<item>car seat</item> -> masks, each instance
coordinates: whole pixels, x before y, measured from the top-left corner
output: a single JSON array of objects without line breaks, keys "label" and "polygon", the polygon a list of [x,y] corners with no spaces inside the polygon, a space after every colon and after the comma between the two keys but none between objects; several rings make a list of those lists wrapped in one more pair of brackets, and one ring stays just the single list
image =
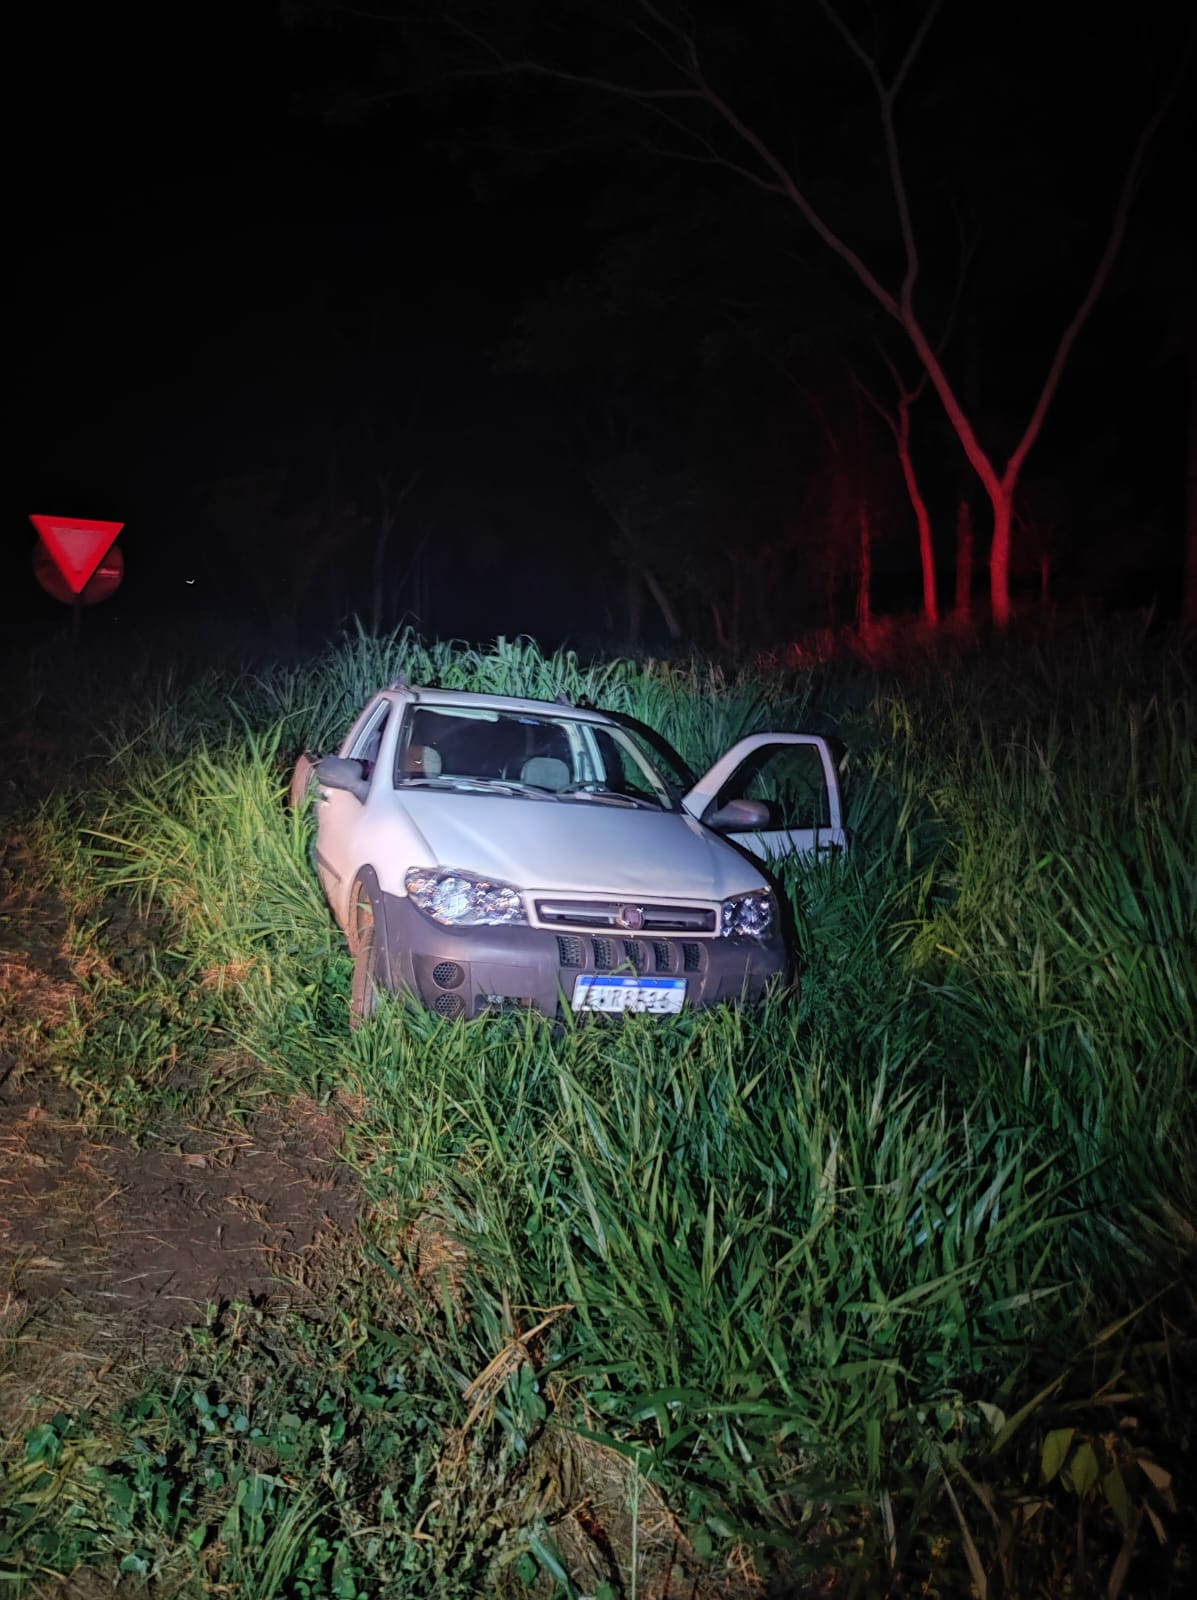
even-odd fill
[{"label": "car seat", "polygon": [[570,771],[567,763],[554,757],[536,756],[525,762],[520,772],[520,781],[524,783],[556,792],[562,790],[570,782]]},{"label": "car seat", "polygon": [[411,743],[403,753],[401,764],[401,775],[406,776],[438,777],[441,773],[442,764],[439,752],[432,746]]}]

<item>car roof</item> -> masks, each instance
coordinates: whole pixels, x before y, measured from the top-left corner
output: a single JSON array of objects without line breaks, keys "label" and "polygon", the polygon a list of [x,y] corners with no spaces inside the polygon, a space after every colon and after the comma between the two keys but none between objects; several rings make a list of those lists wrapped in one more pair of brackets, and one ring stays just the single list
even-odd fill
[{"label": "car roof", "polygon": [[546,700],[489,694],[463,690],[450,690],[393,683],[386,692],[406,701],[431,706],[468,706],[483,709],[531,714],[563,716],[600,725],[618,726],[616,719],[601,711],[578,707],[565,700]]}]

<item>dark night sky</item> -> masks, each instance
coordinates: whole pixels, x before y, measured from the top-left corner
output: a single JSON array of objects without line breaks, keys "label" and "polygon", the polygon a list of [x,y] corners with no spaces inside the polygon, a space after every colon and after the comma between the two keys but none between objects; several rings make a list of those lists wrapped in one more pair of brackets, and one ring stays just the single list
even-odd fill
[{"label": "dark night sky", "polygon": [[[91,36],[44,42],[39,62],[53,73],[28,85],[26,152],[16,194],[23,248],[17,336],[22,447],[15,453],[21,497],[7,519],[21,593],[17,616],[38,592],[24,582],[29,538],[21,523],[28,509],[128,519],[126,591],[110,609],[198,603],[240,588],[219,550],[194,558],[194,483],[270,464],[292,429],[344,411],[351,390],[404,415],[415,403],[461,435],[464,457],[446,491],[454,517],[487,523],[513,514],[513,454],[540,430],[534,414],[516,430],[487,355],[524,295],[571,262],[546,251],[553,233],[534,217],[540,258],[530,272],[526,229],[471,187],[469,171],[424,147],[418,107],[339,126],[301,108],[327,79],[329,40],[286,32],[272,6],[241,5],[224,14],[210,8],[158,40],[111,32],[107,16]],[[540,483],[519,502],[537,525],[551,516],[553,484]],[[542,621],[531,608],[495,625],[507,631]]]},{"label": "dark night sky", "polygon": [[[437,631],[481,636],[520,631],[599,633],[610,623],[567,598],[592,585],[578,553],[602,539],[598,516],[553,434],[552,398],[493,370],[493,350],[523,303],[569,273],[588,270],[620,228],[623,186],[632,223],[639,203],[636,162],[609,150],[568,171],[459,159],[448,145],[481,125],[477,96],[401,97],[381,113],[336,121],[323,117],[334,81],[357,81],[379,38],[371,23],[336,35],[284,27],[277,5],[251,3],[174,13],[147,33],[137,17],[45,10],[20,68],[21,157],[9,198],[19,270],[14,312],[16,445],[5,536],[13,574],[0,620],[55,617],[28,577],[29,511],[126,519],[127,588],[107,609],[117,619],[158,609],[212,612],[261,607],[197,510],[198,483],[262,467],[350,415],[417,418],[426,465],[421,512],[438,547],[465,556],[476,576],[432,620]],[[1154,523],[1180,513],[1183,366],[1144,347],[1163,338],[1168,319],[1111,296],[1082,341],[1043,444],[1044,467],[1127,446],[1134,458],[1118,490],[1133,504],[1138,481],[1151,485],[1141,515]],[[344,489],[368,514],[373,473]],[[589,226],[584,201],[591,189],[602,195],[603,227]],[[1132,381],[1160,403],[1126,402]],[[1159,479],[1175,470],[1177,494],[1160,496]]]}]

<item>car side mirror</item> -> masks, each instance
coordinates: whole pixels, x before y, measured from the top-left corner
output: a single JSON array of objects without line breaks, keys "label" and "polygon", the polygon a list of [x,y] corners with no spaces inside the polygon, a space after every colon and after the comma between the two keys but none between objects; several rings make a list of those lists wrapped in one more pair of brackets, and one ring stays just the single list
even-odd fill
[{"label": "car side mirror", "polygon": [[720,832],[759,831],[768,828],[772,811],[767,803],[748,799],[732,799],[721,807],[708,811],[702,819],[706,826]]},{"label": "car side mirror", "polygon": [[327,788],[348,791],[361,801],[365,800],[368,790],[368,782],[364,773],[363,764],[360,760],[331,755],[323,757],[315,766],[314,773],[316,781]]}]

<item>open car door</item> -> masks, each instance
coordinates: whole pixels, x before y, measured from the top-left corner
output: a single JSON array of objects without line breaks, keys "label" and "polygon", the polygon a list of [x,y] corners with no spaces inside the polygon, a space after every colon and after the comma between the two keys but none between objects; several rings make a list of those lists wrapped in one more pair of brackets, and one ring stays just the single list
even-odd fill
[{"label": "open car door", "polygon": [[[814,859],[841,852],[846,848],[838,774],[830,747],[824,738],[814,735],[767,732],[745,737],[728,750],[683,798],[685,811],[763,858],[800,854]],[[746,830],[720,823],[718,815],[731,801],[753,801],[768,807],[768,821],[758,828]]]}]

